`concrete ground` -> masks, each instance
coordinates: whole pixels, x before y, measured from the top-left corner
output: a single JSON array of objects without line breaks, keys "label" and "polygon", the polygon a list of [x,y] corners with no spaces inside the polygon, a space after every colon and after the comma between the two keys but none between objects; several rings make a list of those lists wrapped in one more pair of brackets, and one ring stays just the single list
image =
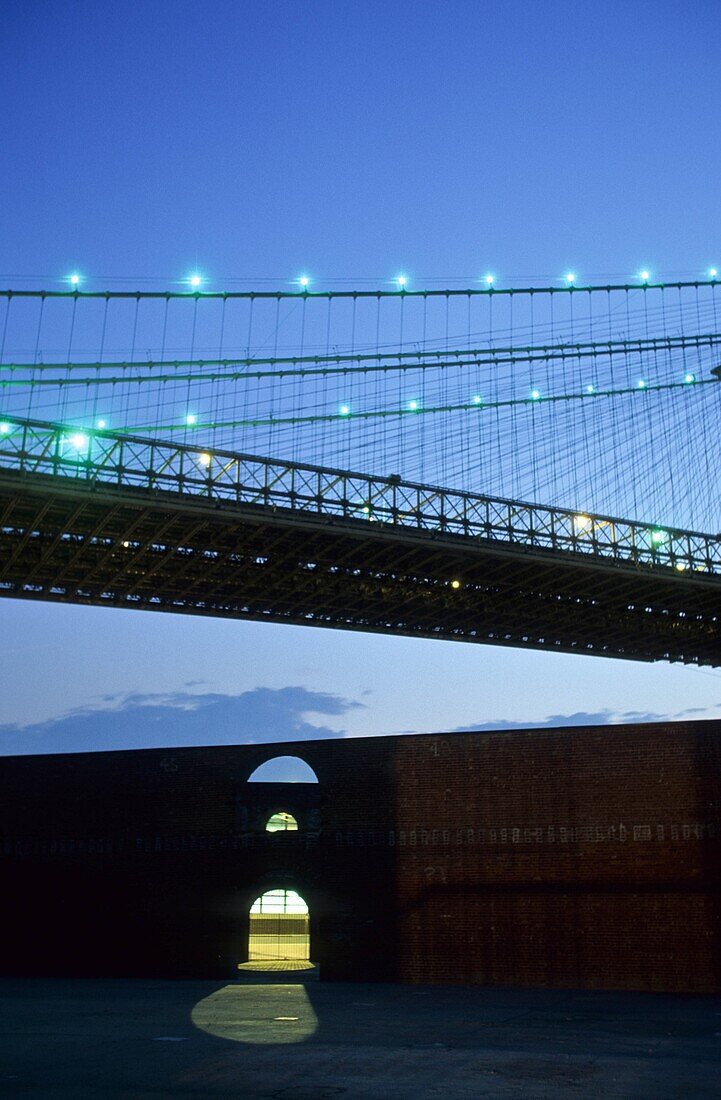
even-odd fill
[{"label": "concrete ground", "polygon": [[297,973],[243,973],[233,982],[82,980],[5,980],[0,983],[0,1098],[92,1098],[227,1097],[264,1100],[407,1100],[471,1098],[612,1098],[700,1100],[721,1099],[721,997],[705,997],[539,990],[318,983],[308,971]]}]

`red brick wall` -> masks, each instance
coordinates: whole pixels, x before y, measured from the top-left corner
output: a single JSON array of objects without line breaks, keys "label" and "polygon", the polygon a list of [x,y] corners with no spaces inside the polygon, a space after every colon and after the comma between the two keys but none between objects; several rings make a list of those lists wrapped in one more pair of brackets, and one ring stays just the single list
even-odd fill
[{"label": "red brick wall", "polygon": [[[692,991],[721,991],[720,857],[721,722],[353,739],[272,745],[0,759],[0,868],[11,905],[2,911],[0,966],[4,972],[228,976],[244,956],[249,905],[262,890],[284,885],[298,890],[310,904],[313,952],[324,978],[515,984]],[[247,784],[247,776],[264,760],[280,754],[298,754],[316,770],[319,786]],[[262,830],[268,814],[281,807],[298,816],[300,833],[271,836]]]}]

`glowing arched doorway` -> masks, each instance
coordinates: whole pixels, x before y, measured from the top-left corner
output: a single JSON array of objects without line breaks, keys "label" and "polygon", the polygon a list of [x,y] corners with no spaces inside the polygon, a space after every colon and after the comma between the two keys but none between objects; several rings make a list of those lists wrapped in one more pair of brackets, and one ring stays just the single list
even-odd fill
[{"label": "glowing arched doorway", "polygon": [[305,901],[296,891],[285,889],[275,889],[263,893],[251,904],[249,920],[248,966],[293,969],[310,966],[309,910]]}]

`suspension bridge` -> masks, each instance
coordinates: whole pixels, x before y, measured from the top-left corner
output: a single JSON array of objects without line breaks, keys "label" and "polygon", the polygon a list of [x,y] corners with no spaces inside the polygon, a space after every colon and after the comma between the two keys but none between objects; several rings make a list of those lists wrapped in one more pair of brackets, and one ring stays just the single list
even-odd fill
[{"label": "suspension bridge", "polygon": [[719,286],[715,279],[692,282],[454,290],[385,290],[213,292],[5,290],[0,298],[0,596],[162,610],[655,660],[721,665],[721,503],[718,496]]}]

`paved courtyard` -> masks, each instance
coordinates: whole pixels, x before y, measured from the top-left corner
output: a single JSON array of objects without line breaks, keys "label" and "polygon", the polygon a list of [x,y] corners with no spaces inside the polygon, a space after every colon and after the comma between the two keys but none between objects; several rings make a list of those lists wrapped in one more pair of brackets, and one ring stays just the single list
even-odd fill
[{"label": "paved courtyard", "polygon": [[352,1100],[420,1100],[424,1098],[606,1098],[702,1100],[721,1097],[721,997],[603,993],[569,991],[317,983],[312,973],[243,973],[236,982],[85,980],[7,980],[0,982],[0,1095],[4,1098],[87,1098],[232,1097],[247,1100],[319,1100],[336,1097]]}]

